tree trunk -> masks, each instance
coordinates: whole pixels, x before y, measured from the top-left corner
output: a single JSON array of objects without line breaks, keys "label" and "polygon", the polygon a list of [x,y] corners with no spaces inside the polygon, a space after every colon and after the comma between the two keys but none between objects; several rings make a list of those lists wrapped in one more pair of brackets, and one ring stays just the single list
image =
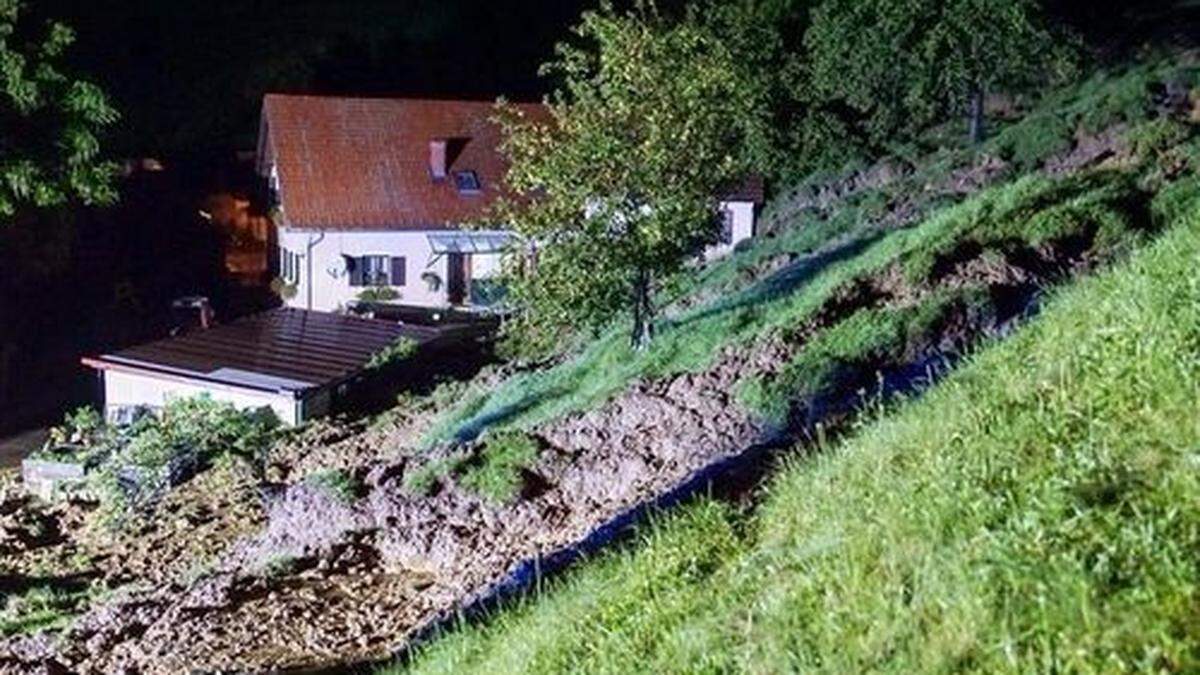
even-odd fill
[{"label": "tree trunk", "polygon": [[982,86],[977,86],[972,89],[970,96],[969,111],[969,135],[970,143],[974,145],[980,144],[984,139],[986,132],[984,114],[984,92]]},{"label": "tree trunk", "polygon": [[638,351],[642,351],[648,347],[653,337],[653,326],[654,316],[650,290],[651,278],[648,271],[643,270],[638,273],[634,288],[634,298],[633,325],[631,337],[631,346]]}]

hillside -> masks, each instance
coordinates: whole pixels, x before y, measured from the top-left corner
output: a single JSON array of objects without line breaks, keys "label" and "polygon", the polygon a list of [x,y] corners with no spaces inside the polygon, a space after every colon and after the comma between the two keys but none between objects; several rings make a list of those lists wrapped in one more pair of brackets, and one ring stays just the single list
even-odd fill
[{"label": "hillside", "polygon": [[[1195,274],[1189,270],[1200,239],[1194,178],[1157,194],[1153,220],[1170,228],[1164,239],[1129,262],[1059,296],[1011,342],[989,345],[922,402],[905,404],[856,430],[849,441],[801,445],[784,471],[750,510],[706,500],[640,533],[637,543],[480,622],[454,630],[418,651],[404,672],[753,671],[896,669],[903,672],[958,667],[991,672],[1033,663],[1070,670],[1157,666],[1185,670],[1195,657],[1186,609],[1194,576],[1186,562],[1194,516],[1183,512],[1195,498],[1188,453],[1198,440],[1194,300]],[[969,241],[1005,241],[1003,260],[1014,261],[1012,239],[1034,234],[1044,220],[1026,209],[1031,201],[1055,205],[1056,216],[1104,201],[1069,191],[1076,181],[1025,176],[1009,183],[1002,168],[987,179],[999,185],[956,207],[938,209],[911,232],[913,247],[899,254],[907,269],[927,270],[937,251],[956,251],[931,266],[974,270],[991,278],[990,298],[1003,297],[1005,265],[979,263],[989,256]],[[822,336],[808,336],[804,351],[782,370],[744,383],[742,400],[769,414],[795,416],[795,392],[810,396],[862,354],[913,353],[912,335],[937,320],[896,313],[892,294],[881,311],[857,309]],[[1052,176],[1071,172],[1069,157],[1089,162],[1112,157],[1113,148],[1096,139],[1121,137],[1134,119],[1095,121],[1100,132],[1067,140],[1034,129],[1077,127],[1079,114],[1103,114],[1098,102],[1145,89],[1145,70],[1097,77],[1081,87],[1049,96],[1041,109],[1001,132],[993,144],[1033,138],[1042,142],[1009,159]],[[802,261],[805,245],[827,238],[852,242],[873,224],[853,202],[829,219],[800,221],[827,229],[796,228],[743,254],[740,261],[706,270],[696,286],[736,284],[741,272],[771,267],[770,256],[790,249]],[[858,198],[886,224],[920,220],[921,199],[879,199],[883,165],[837,187],[785,196],[782,205]],[[1090,226],[1136,216],[1134,192],[1084,211]],[[870,270],[877,250],[869,246],[850,258]],[[819,287],[818,280],[803,279],[792,300]],[[1033,198],[1040,184],[1067,191]],[[969,233],[949,223],[969,221]]]},{"label": "hillside", "polygon": [[419,651],[412,666],[394,672],[606,672],[977,671],[1194,671],[1200,664],[1194,609],[1198,576],[1193,553],[1200,544],[1200,488],[1195,469],[1200,431],[1200,213],[1194,206],[1159,241],[1116,267],[1053,296],[1040,316],[1008,340],[985,347],[919,401],[900,403],[863,424],[848,439],[789,462],[752,510],[705,499],[641,531],[634,546],[605,556],[476,626],[461,627]]},{"label": "hillside", "polygon": [[[544,365],[505,364],[426,394],[401,393],[395,408],[371,419],[334,419],[271,434],[212,402],[189,403],[133,430],[114,430],[77,416],[62,433],[95,441],[101,482],[74,501],[47,503],[26,496],[12,475],[0,485],[0,537],[8,599],[0,618],[0,668],[159,672],[334,667],[385,660],[449,619],[536,584],[548,573],[609,547],[615,537],[660,508],[690,503],[626,547],[580,567],[546,591],[427,645],[412,664],[428,669],[535,670],[721,669],[1006,667],[1002,659],[1045,659],[1068,668],[1101,654],[1181,665],[1194,656],[1185,618],[1194,571],[1174,556],[1195,547],[1187,451],[1196,442],[1196,256],[1200,188],[1200,70],[1192,56],[1167,55],[1106,72],[1013,108],[984,147],[961,147],[956,128],[933,128],[921,141],[871,165],[811,178],[775,196],[759,239],[722,261],[691,269],[673,284],[671,303],[649,349],[634,352],[619,325]],[[155,477],[130,496],[119,480],[130,474]],[[1095,650],[1063,653],[1059,645],[1091,640]],[[688,502],[708,492],[731,500]]]}]

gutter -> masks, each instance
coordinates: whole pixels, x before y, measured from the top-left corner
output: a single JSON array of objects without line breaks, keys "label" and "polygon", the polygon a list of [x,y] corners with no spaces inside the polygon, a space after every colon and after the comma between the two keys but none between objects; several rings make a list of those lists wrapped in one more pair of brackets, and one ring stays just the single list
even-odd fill
[{"label": "gutter", "polygon": [[323,230],[316,235],[309,235],[306,252],[306,310],[313,311],[313,289],[314,285],[313,270],[313,258],[312,253],[314,248],[325,239],[327,233]]},{"label": "gutter", "polygon": [[81,364],[100,372],[111,370],[124,373],[155,376],[168,381],[194,385],[198,383],[222,388],[232,391],[251,391],[270,394],[290,396],[294,399],[301,400],[314,390],[321,389],[329,385],[316,384],[300,389],[293,389],[267,386],[250,383],[228,381],[202,373],[142,362],[129,362],[125,363],[108,360],[113,357],[103,356],[101,357],[84,357],[80,359]]}]

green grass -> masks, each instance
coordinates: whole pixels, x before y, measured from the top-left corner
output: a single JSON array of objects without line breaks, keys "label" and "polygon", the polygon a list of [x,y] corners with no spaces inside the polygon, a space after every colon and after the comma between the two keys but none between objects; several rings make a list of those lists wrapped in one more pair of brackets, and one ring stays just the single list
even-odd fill
[{"label": "green grass", "polygon": [[509,502],[519,493],[523,483],[521,472],[535,461],[540,450],[537,440],[523,433],[514,431],[489,432],[484,438],[484,445],[477,463],[467,466],[460,479],[463,486],[495,502]]},{"label": "green grass", "polygon": [[839,384],[838,379],[848,367],[864,367],[869,369],[887,363],[899,363],[910,347],[917,346],[930,329],[956,301],[982,301],[974,290],[968,289],[958,293],[939,293],[913,305],[894,308],[874,308],[860,310],[828,330],[821,332],[805,345],[782,370],[769,380],[759,376],[752,376],[739,383],[737,398],[743,405],[763,418],[782,425],[797,399],[819,395]]},{"label": "green grass", "polygon": [[1125,262],[1056,294],[1040,317],[1008,340],[984,348],[921,400],[904,404],[861,427],[843,443],[795,461],[777,476],[756,512],[748,515],[705,501],[642,531],[635,546],[609,553],[550,585],[542,596],[517,602],[482,625],[464,626],[425,647],[404,672],[945,672],[1044,672],[1195,671],[1200,668],[1200,566],[1200,285],[1200,213],[1193,208],[1182,223]]},{"label": "green grass", "polygon": [[430,442],[473,437],[487,428],[525,428],[569,413],[594,407],[624,389],[632,380],[706,369],[723,347],[732,344],[749,345],[765,336],[800,325],[844,286],[895,263],[902,264],[911,280],[918,281],[928,275],[939,258],[969,239],[984,247],[1008,248],[1016,243],[1033,246],[1096,228],[1103,249],[1123,249],[1141,238],[1138,228],[1146,225],[1138,211],[1142,197],[1130,176],[1114,171],[1061,179],[1032,176],[982,192],[961,204],[939,210],[916,227],[849,241],[821,255],[807,258],[738,292],[686,311],[662,323],[651,347],[638,353],[629,347],[623,327],[613,330],[591,343],[581,354],[554,368],[520,374],[485,392],[477,392],[438,421],[429,435]]},{"label": "green grass", "polygon": [[48,585],[38,585],[30,588],[19,594],[11,594],[4,598],[4,604],[0,612],[0,636],[7,636],[36,633],[41,631],[56,630],[65,627],[95,593],[89,588],[69,590],[61,590]]},{"label": "green grass", "polygon": [[1069,148],[1075,132],[1096,133],[1116,124],[1138,125],[1150,117],[1148,94],[1150,85],[1168,80],[1176,80],[1192,87],[1200,86],[1200,68],[1193,65],[1181,65],[1175,54],[1146,59],[1126,68],[1097,71],[1080,83],[1051,92],[1036,104],[1031,112],[1020,120],[1003,126],[985,145],[985,151],[1010,161],[1020,170],[1031,170],[1052,156]]},{"label": "green grass", "polygon": [[315,472],[305,477],[304,483],[319,490],[324,491],[336,500],[346,504],[353,503],[357,498],[361,490],[361,484],[355,477],[345,470],[337,469],[328,469]]}]

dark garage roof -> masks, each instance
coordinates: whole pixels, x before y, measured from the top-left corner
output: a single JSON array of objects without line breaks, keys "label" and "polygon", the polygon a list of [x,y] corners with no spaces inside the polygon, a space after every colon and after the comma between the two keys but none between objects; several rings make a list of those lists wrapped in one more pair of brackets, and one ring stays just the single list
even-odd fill
[{"label": "dark garage roof", "polygon": [[320,312],[280,308],[214,327],[84,360],[85,364],[98,369],[133,369],[271,392],[301,392],[338,383],[362,371],[373,355],[404,336],[424,344],[438,337],[436,329]]}]

